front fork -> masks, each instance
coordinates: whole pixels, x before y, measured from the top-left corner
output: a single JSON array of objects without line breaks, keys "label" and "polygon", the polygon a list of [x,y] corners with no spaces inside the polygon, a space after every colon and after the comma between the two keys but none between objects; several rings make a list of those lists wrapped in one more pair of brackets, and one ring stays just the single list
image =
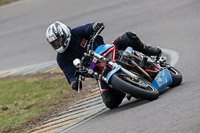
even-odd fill
[{"label": "front fork", "polygon": [[105,82],[109,84],[109,81],[112,75],[119,71],[121,71],[126,74],[132,78],[136,80],[138,80],[138,76],[132,73],[124,68],[120,65],[117,64],[110,61],[110,62],[107,63],[112,66],[113,69],[108,73],[106,77],[102,76],[102,80],[107,81]]}]

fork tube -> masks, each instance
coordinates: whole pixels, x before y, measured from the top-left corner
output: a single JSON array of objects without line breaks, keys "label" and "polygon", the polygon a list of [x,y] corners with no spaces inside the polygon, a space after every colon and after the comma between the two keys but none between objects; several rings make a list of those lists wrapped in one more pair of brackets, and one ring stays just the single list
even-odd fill
[{"label": "fork tube", "polygon": [[137,80],[138,78],[138,76],[132,73],[125,69],[126,68],[121,67],[122,72],[126,73],[127,75]]}]

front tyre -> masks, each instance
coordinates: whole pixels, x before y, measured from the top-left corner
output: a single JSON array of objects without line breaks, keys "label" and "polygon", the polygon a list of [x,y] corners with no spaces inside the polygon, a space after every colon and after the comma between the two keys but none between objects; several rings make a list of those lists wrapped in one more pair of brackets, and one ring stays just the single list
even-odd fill
[{"label": "front tyre", "polygon": [[134,97],[139,98],[141,98],[147,100],[154,100],[158,98],[159,94],[158,90],[150,83],[141,77],[139,77],[139,75],[137,80],[134,80],[130,77],[125,74],[121,73],[118,72],[111,77],[110,82],[113,86],[115,88],[125,93],[127,93]]},{"label": "front tyre", "polygon": [[174,87],[180,85],[182,81],[182,75],[178,70],[173,67],[169,67],[168,69],[170,72],[172,77],[173,83],[172,81],[172,85],[170,85],[170,87]]}]

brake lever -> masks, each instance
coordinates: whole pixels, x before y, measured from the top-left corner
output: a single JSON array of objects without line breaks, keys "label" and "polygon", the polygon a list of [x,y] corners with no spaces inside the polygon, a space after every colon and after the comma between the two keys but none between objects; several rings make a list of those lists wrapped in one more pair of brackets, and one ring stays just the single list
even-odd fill
[{"label": "brake lever", "polygon": [[82,78],[80,74],[78,77],[78,94],[80,94],[80,90],[82,89],[81,83],[82,81],[81,80]]}]

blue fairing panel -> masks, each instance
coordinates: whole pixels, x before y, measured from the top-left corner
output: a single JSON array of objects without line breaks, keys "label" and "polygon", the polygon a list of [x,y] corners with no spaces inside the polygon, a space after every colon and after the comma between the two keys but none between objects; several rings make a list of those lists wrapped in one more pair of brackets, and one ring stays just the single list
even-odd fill
[{"label": "blue fairing panel", "polygon": [[163,69],[165,70],[160,71],[155,78],[152,83],[152,85],[156,88],[158,88],[156,89],[160,92],[164,91],[167,87],[171,85],[173,81],[172,80],[171,74],[170,73],[168,69]]},{"label": "blue fairing panel", "polygon": [[134,51],[132,47],[128,47],[124,50],[127,52],[131,54],[135,53],[134,52]]},{"label": "blue fairing panel", "polygon": [[115,46],[111,44],[104,44],[106,45],[101,45],[98,47],[97,48],[95,51],[95,53],[96,53],[100,55],[104,54],[107,50]]},{"label": "blue fairing panel", "polygon": [[120,70],[121,66],[122,65],[119,65],[107,74],[106,82],[109,83],[110,77],[115,73]]}]

